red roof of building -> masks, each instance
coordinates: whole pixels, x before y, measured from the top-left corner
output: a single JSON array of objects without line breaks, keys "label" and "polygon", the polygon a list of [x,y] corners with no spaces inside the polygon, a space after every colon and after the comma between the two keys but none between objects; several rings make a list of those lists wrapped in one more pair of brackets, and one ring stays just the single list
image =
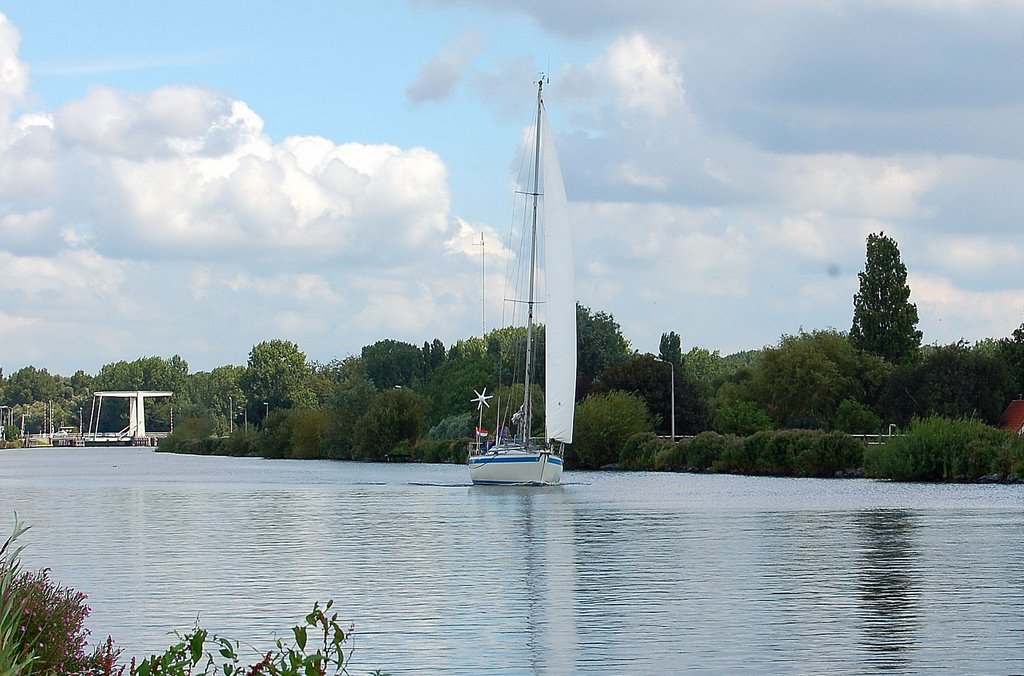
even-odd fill
[{"label": "red roof of building", "polygon": [[1002,416],[1002,421],[1004,428],[1021,434],[1024,428],[1024,399],[1019,399],[1010,402]]}]

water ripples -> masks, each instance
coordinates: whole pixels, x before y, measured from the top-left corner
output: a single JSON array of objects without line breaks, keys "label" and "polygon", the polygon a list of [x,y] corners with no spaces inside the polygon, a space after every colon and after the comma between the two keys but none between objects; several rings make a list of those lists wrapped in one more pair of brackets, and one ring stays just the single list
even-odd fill
[{"label": "water ripples", "polygon": [[264,647],[308,611],[313,600],[333,598],[344,621],[355,623],[353,674],[381,667],[393,673],[520,674],[733,672],[838,673],[945,671],[1006,674],[1024,670],[1024,550],[1018,543],[1024,519],[1020,486],[945,486],[635,473],[598,474],[566,473],[564,486],[541,489],[468,486],[464,467],[275,461],[167,456],[136,448],[0,452],[0,515],[16,510],[30,525],[26,564],[52,567],[56,580],[89,593],[95,637],[111,635],[132,654],[145,655],[167,647],[171,628],[188,629],[198,616],[206,628]]}]

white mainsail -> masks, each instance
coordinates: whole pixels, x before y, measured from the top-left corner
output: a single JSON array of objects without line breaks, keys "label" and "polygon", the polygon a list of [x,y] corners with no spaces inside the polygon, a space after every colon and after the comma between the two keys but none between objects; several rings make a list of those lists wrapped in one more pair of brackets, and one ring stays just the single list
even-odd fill
[{"label": "white mainsail", "polygon": [[577,348],[575,281],[572,241],[564,185],[547,118],[546,111],[542,107],[541,116],[543,199],[543,224],[545,259],[545,383],[545,401],[546,441],[555,440],[564,443],[572,443],[575,404]]},{"label": "white mainsail", "polygon": [[[527,311],[524,371],[524,404],[512,418],[518,430],[512,435],[499,432],[493,445],[479,438],[470,447],[467,462],[473,484],[522,485],[554,485],[560,482],[564,460],[564,444],[571,443],[573,436],[576,372],[576,309],[572,245],[565,192],[542,97],[544,80],[537,81],[537,124],[535,130],[532,190],[527,193],[532,204],[530,215]],[[534,310],[538,300],[543,305],[545,318],[545,439],[543,445],[531,437],[532,420],[531,374],[536,340]],[[537,299],[539,277],[543,277],[543,299]],[[538,264],[538,248],[543,248],[543,264]],[[481,391],[473,401],[479,402],[484,396]]]}]

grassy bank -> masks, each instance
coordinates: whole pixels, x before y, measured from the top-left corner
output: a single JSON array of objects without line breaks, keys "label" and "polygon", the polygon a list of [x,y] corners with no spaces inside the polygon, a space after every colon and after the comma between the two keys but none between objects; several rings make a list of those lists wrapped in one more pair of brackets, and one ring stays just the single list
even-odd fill
[{"label": "grassy bank", "polygon": [[883,444],[868,446],[845,433],[810,430],[763,431],[744,437],[707,432],[675,443],[649,434],[633,435],[623,447],[617,466],[622,469],[656,471],[737,473],[749,475],[801,477],[866,477],[899,481],[992,482],[1000,481],[1017,482],[1024,480],[1024,438],[1007,431],[991,427],[973,418],[955,419],[931,417],[914,421],[903,434],[887,438]]},{"label": "grassy bank", "polygon": [[[884,444],[869,446],[844,432],[800,429],[761,431],[745,437],[706,432],[674,442],[644,432],[628,437],[617,452],[607,447],[604,455],[615,461],[609,467],[631,470],[679,472],[709,472],[769,476],[804,477],[865,477],[904,481],[1020,481],[1024,474],[1024,438],[989,426],[973,418],[950,419],[937,416],[915,420],[902,434],[884,438]],[[206,428],[182,425],[159,444],[160,451],[205,455],[248,456],[272,458],[321,459],[455,463],[464,463],[469,439],[400,441],[373,455],[337,451],[325,443],[322,435],[307,433],[309,426],[296,424],[267,432],[239,430],[227,437],[211,436]],[[575,469],[572,452],[566,458],[567,469]]]}]

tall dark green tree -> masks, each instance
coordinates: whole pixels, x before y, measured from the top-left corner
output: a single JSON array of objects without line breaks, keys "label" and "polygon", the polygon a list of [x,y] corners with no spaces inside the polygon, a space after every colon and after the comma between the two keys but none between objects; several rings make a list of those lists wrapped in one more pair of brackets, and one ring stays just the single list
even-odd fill
[{"label": "tall dark green tree", "polygon": [[396,386],[407,387],[411,386],[414,379],[420,378],[423,373],[423,355],[418,347],[412,344],[391,339],[385,339],[363,347],[361,353],[366,374],[379,390],[392,388]]},{"label": "tall dark green tree", "polygon": [[629,342],[622,335],[620,327],[612,315],[602,311],[592,312],[590,308],[577,304],[577,341],[578,347],[577,370],[585,378],[593,380],[598,373],[623,362],[630,356],[632,351]]},{"label": "tall dark green tree", "polygon": [[680,370],[682,366],[682,360],[681,339],[678,333],[673,331],[668,333],[663,333],[660,340],[659,351],[659,358],[674,364],[676,369]]},{"label": "tall dark green tree", "polygon": [[673,399],[671,385],[675,386],[675,427],[677,434],[692,435],[708,428],[709,412],[707,402],[701,394],[699,387],[687,373],[676,368],[674,374],[670,372],[668,364],[658,362],[652,355],[637,355],[618,365],[601,372],[595,382],[593,393],[598,394],[616,391],[632,393],[641,398],[652,415],[658,432],[667,435],[672,429],[673,411],[671,407]]},{"label": "tall dark green tree", "polygon": [[246,398],[242,404],[247,410],[248,422],[261,421],[267,412],[281,408],[312,407],[316,404],[314,393],[308,387],[310,371],[305,354],[291,341],[276,339],[257,344],[251,349],[246,369],[239,379],[239,385]]},{"label": "tall dark green tree", "polygon": [[865,270],[858,275],[860,283],[859,291],[854,297],[854,312],[850,338],[855,347],[880,356],[888,362],[896,364],[914,361],[918,357],[922,336],[921,331],[917,330],[918,316],[916,305],[908,301],[911,292],[907,282],[907,270],[901,260],[899,250],[895,240],[880,233],[867,236]]}]

